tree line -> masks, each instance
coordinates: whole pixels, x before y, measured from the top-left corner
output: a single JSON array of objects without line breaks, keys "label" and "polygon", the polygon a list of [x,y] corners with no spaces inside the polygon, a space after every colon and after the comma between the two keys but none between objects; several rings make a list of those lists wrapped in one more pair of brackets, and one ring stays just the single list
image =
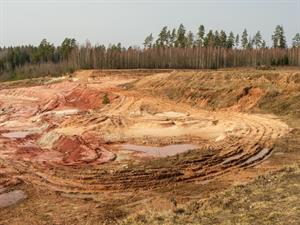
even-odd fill
[{"label": "tree line", "polygon": [[155,41],[152,34],[148,35],[145,39],[142,47],[132,46],[125,48],[120,43],[107,46],[101,45],[93,45],[88,41],[83,45],[79,45],[74,38],[65,38],[61,45],[55,46],[44,38],[38,46],[21,46],[0,48],[0,79],[16,79],[22,77],[29,77],[48,74],[54,75],[73,71],[77,69],[120,69],[143,68],[181,68],[185,69],[233,67],[267,65],[287,65],[300,66],[300,33],[296,34],[292,41],[292,46],[288,48],[283,26],[277,25],[272,36],[272,46],[268,47],[262,37],[260,31],[257,31],[254,36],[250,36],[245,28],[241,35],[232,33],[226,34],[225,30],[217,31],[210,30],[206,33],[204,25],[200,25],[195,35],[192,31],[187,31],[182,23],[178,28],[169,30],[166,26],[162,28]]},{"label": "tree line", "polygon": [[[214,31],[210,29],[206,34],[204,25],[200,25],[195,35],[191,30],[187,32],[183,24],[179,25],[178,29],[174,28],[169,30],[167,26],[164,26],[158,35],[157,39],[155,41],[152,33],[146,37],[143,44],[145,48],[175,47],[207,47],[236,48],[248,49],[257,48],[270,48],[266,45],[266,41],[264,40],[260,31],[257,31],[252,37],[248,33],[247,29],[244,29],[241,35],[237,34],[235,35],[232,31],[228,34],[223,30],[220,31],[216,30]],[[272,48],[287,48],[287,44],[283,26],[277,25],[272,36]],[[300,35],[298,32],[292,40],[292,47],[300,47]]]}]

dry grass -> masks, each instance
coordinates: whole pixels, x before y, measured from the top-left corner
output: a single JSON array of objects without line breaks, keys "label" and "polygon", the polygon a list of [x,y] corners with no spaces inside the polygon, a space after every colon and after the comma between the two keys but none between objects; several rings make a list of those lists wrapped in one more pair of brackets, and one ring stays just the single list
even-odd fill
[{"label": "dry grass", "polygon": [[259,177],[249,184],[245,185],[236,186],[226,191],[208,199],[174,207],[174,209],[166,212],[157,212],[149,211],[132,215],[119,223],[123,225],[159,224],[246,224],[299,224],[300,216],[300,170],[299,165],[294,165],[269,175]]},{"label": "dry grass", "polygon": [[[274,113],[280,115],[284,115],[289,114],[300,118],[300,75],[299,70],[292,69],[281,71],[262,71],[248,69],[250,70],[239,70],[207,71],[198,72],[194,71],[187,72],[179,71],[168,74],[157,76],[157,79],[149,79],[146,84],[144,80],[135,84],[135,88],[145,90],[157,96],[158,95],[177,101],[183,101],[188,103],[197,107],[213,110],[228,108],[237,105],[242,97],[257,98],[257,104],[253,107],[248,108],[247,104],[240,107],[240,111],[258,110],[269,113]],[[255,88],[263,91],[261,95],[251,96],[251,89],[254,90]],[[250,102],[256,99],[249,99]]]}]

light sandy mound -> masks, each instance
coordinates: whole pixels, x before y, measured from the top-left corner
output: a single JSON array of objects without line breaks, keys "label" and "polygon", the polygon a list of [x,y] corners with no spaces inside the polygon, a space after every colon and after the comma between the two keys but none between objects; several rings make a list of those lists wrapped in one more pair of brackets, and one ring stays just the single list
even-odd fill
[{"label": "light sandy mound", "polygon": [[160,74],[151,75],[153,76],[148,76],[142,79],[135,84],[135,87],[140,88],[138,87],[143,88],[150,86],[151,86],[152,82],[154,82],[158,81],[158,84],[154,83],[158,86],[159,82],[159,80],[165,80],[171,77],[172,73],[158,73]]},{"label": "light sandy mound", "polygon": [[135,137],[151,136],[156,137],[175,137],[189,135],[198,137],[203,138],[216,138],[224,133],[227,127],[213,126],[199,127],[196,125],[188,127],[183,127],[174,125],[169,127],[162,127],[161,125],[157,125],[144,123],[140,123],[130,127],[129,127],[126,133],[130,136]]},{"label": "light sandy mound", "polygon": [[54,130],[52,131],[51,131],[43,135],[38,141],[39,142],[37,142],[40,147],[45,148],[51,149],[52,148],[54,143],[60,138],[61,134],[58,132]]},{"label": "light sandy mound", "polygon": [[174,118],[178,117],[182,117],[189,116],[185,113],[171,111],[168,112],[158,113],[154,115],[161,117]]}]

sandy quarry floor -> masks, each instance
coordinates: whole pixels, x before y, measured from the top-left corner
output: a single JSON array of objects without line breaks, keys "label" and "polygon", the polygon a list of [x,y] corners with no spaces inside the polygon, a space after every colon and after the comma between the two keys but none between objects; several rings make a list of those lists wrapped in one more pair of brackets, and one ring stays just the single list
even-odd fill
[{"label": "sandy quarry floor", "polygon": [[[249,114],[232,111],[213,112],[198,110],[182,103],[174,104],[174,102],[134,90],[128,90],[123,87],[141,77],[113,76],[92,71],[80,71],[72,77],[63,79],[59,82],[50,82],[44,85],[0,90],[0,158],[2,167],[0,173],[0,208],[21,201],[26,194],[18,190],[8,191],[22,182],[50,191],[55,191],[65,197],[78,198],[89,198],[99,202],[104,199],[103,193],[114,196],[121,200],[136,191],[147,191],[175,183],[204,183],[227,174],[256,165],[266,159],[272,152],[272,145],[276,139],[287,134],[290,130],[286,124],[274,116],[270,115]],[[178,153],[189,154],[188,149],[197,154],[172,164]],[[102,104],[103,96],[107,93],[111,104]],[[145,82],[152,78],[147,76]],[[154,76],[165,76],[162,74]]]}]

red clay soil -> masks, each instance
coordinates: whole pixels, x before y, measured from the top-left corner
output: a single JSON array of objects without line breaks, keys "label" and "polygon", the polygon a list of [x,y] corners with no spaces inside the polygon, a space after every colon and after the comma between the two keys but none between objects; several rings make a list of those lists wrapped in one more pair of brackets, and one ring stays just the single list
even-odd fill
[{"label": "red clay soil", "polygon": [[116,156],[112,152],[106,151],[105,152],[104,147],[98,145],[94,147],[88,142],[83,139],[82,137],[78,136],[62,136],[55,144],[53,148],[54,150],[62,153],[63,155],[61,162],[64,165],[72,165],[90,163],[95,163],[100,164],[111,160]]},{"label": "red clay soil", "polygon": [[[59,139],[53,142],[53,148],[45,149],[38,144],[38,140],[46,133],[57,127],[66,118],[71,114],[75,113],[84,113],[88,110],[103,108],[103,96],[107,93],[111,103],[117,97],[114,94],[88,87],[84,84],[67,81],[64,82],[26,88],[4,89],[0,91],[0,144],[6,149],[0,152],[1,157],[10,159],[42,162],[46,161],[55,162],[59,164],[71,165],[83,163],[102,163],[106,161],[111,160],[115,157],[114,154],[106,150],[99,142],[93,143],[93,135],[86,134],[82,137],[74,135],[68,136],[59,134]],[[87,138],[86,142],[83,137]]]},{"label": "red clay soil", "polygon": [[[106,93],[98,90],[88,89],[90,88],[79,87],[81,88],[77,88],[70,93],[66,96],[65,97],[66,101],[65,106],[73,107],[76,108],[84,110],[100,108],[103,104],[103,98]],[[109,95],[110,102],[114,100],[112,99],[116,97],[117,96],[112,96],[112,94]]]}]

